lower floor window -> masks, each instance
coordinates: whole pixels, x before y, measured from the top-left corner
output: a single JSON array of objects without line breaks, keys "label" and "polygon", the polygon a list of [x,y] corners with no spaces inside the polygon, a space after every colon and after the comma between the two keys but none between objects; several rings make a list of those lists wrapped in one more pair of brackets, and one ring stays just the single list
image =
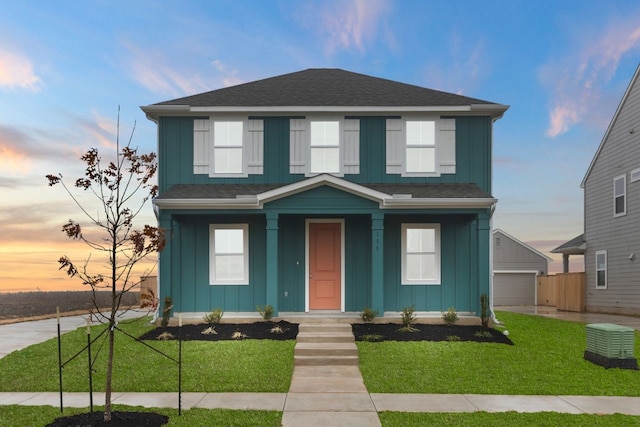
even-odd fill
[{"label": "lower floor window", "polygon": [[596,251],[595,260],[596,258],[596,289],[607,289],[607,253],[605,249],[601,251]]},{"label": "lower floor window", "polygon": [[210,284],[215,285],[222,285],[226,284],[235,285],[245,285],[249,284],[248,273],[248,224],[211,224],[209,240],[210,242]]},{"label": "lower floor window", "polygon": [[440,224],[421,224],[402,224],[401,230],[402,262],[402,285],[421,284],[440,284],[441,280],[440,275]]}]

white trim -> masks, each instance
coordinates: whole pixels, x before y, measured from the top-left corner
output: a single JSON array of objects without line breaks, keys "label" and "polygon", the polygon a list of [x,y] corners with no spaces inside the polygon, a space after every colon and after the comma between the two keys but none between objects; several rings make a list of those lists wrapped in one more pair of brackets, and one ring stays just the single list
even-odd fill
[{"label": "white trim", "polygon": [[[595,252],[595,289],[603,290],[608,288],[608,259],[607,250],[599,250]],[[598,256],[599,254],[603,254],[605,258],[604,261],[605,282],[604,286],[598,286],[598,270]]]},{"label": "white trim", "polygon": [[291,195],[326,185],[378,203],[381,210],[386,208],[393,209],[401,208],[416,209],[423,209],[427,208],[442,209],[451,208],[455,209],[464,208],[472,209],[493,207],[498,200],[494,198],[399,198],[391,194],[387,194],[353,182],[345,180],[329,174],[321,174],[310,178],[280,187],[257,195],[245,196],[239,195],[234,199],[154,199],[152,203],[162,209],[232,209],[236,208],[249,209],[261,209],[265,203],[287,197]]},{"label": "white trim", "polygon": [[618,117],[621,112],[622,108],[626,101],[629,96],[633,86],[640,75],[640,65],[638,65],[630,82],[626,89],[624,94],[613,116],[593,158],[581,183],[580,187],[584,189],[588,178],[602,150],[605,143],[608,139],[611,132],[614,124],[617,120]]},{"label": "white trim", "polygon": [[540,274],[539,275],[540,272],[536,270],[495,270],[494,269],[493,274],[533,274],[534,276],[534,283],[533,281],[534,289],[534,305],[537,305],[537,278]]},{"label": "white trim", "polygon": [[342,218],[307,218],[305,221],[305,296],[305,312],[310,312],[309,295],[309,256],[310,252],[309,247],[309,224],[314,223],[339,223],[341,228],[341,305],[340,312],[345,313],[345,220]]},{"label": "white trim", "polygon": [[[627,215],[627,193],[626,172],[625,174],[617,176],[613,178],[613,217],[619,217]],[[622,212],[616,212],[616,198],[620,196],[624,198],[624,204]],[[623,193],[617,197],[616,193],[616,181],[620,180],[621,178],[623,182]]]},{"label": "white trim", "polygon": [[[413,286],[418,285],[442,285],[441,275],[442,273],[441,259],[442,261],[441,250],[441,225],[438,223],[401,223],[401,246],[400,250],[401,254],[401,285]],[[421,279],[417,280],[410,280],[406,278],[407,251],[406,232],[407,228],[420,229],[427,229],[435,231],[434,241],[435,267],[436,267],[435,278],[430,280],[429,279],[425,280]]]},{"label": "white trim", "polygon": [[637,168],[630,171],[630,183],[637,182],[635,181],[640,181],[640,168]]},{"label": "white trim", "polygon": [[[506,237],[513,241],[513,242],[518,244],[522,246],[526,249],[531,251],[540,256],[545,258],[548,262],[552,262],[554,260],[550,257],[545,255],[541,252],[532,247],[525,243],[510,235],[504,231],[498,228],[493,230],[492,237],[495,237],[495,234],[499,232]],[[492,248],[493,246],[493,240],[492,242]]]},{"label": "white trim", "polygon": [[[246,223],[242,223],[228,224],[224,223],[222,224],[209,224],[209,255],[208,259],[209,263],[209,284],[212,286],[243,285],[249,285],[249,225]],[[215,248],[215,231],[221,229],[241,229],[243,232],[243,280],[231,281],[216,280],[215,275]]]},{"label": "white trim", "polygon": [[307,112],[364,113],[379,113],[383,115],[393,112],[409,112],[456,113],[460,115],[480,115],[484,116],[488,114],[495,120],[501,118],[509,107],[508,105],[490,103],[492,104],[475,104],[456,106],[200,106],[178,105],[149,105],[140,107],[148,119],[157,122],[160,116],[188,116],[197,113],[261,113],[266,114],[271,113],[275,114],[285,112],[300,115]]}]

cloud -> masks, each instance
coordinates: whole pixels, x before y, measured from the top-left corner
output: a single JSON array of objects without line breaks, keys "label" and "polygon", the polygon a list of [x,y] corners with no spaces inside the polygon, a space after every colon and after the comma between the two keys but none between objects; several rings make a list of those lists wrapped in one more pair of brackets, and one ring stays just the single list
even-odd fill
[{"label": "cloud", "polygon": [[326,3],[319,9],[316,3],[305,6],[297,12],[298,19],[303,26],[312,29],[321,39],[324,46],[324,51],[327,56],[332,56],[338,51],[357,51],[364,53],[369,45],[377,38],[378,34],[384,34],[386,45],[393,46],[395,42],[391,33],[384,30],[383,17],[387,16],[389,2],[382,0],[334,0]]},{"label": "cloud", "polygon": [[16,87],[38,92],[42,86],[42,80],[35,74],[31,61],[25,56],[0,48],[0,88],[5,87],[12,89]]},{"label": "cloud", "polygon": [[638,16],[613,23],[607,28],[585,32],[586,39],[582,40],[582,45],[561,60],[555,58],[539,70],[539,78],[551,94],[551,104],[549,114],[549,124],[546,134],[550,137],[556,137],[570,130],[573,126],[585,122],[595,123],[599,126],[606,127],[610,119],[611,112],[602,106],[615,105],[615,101],[607,97],[605,88],[615,75],[621,60],[626,56],[640,51],[640,26]]}]

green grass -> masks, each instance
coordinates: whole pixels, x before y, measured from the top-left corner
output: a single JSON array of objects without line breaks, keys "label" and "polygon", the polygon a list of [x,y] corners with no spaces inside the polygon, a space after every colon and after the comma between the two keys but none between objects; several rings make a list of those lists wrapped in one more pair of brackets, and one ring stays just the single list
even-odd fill
[{"label": "green grass", "polygon": [[[640,396],[640,371],[621,369],[606,369],[583,359],[586,342],[585,324],[511,313],[499,312],[497,317],[506,324],[515,345],[463,342],[358,342],[360,368],[369,393],[434,393],[568,395],[603,395]],[[635,341],[635,355],[640,354],[640,334],[636,332]]]},{"label": "green grass", "polygon": [[484,427],[512,426],[527,427],[576,425],[581,427],[640,426],[640,417],[617,414],[610,415],[570,414],[564,414],[548,412],[534,413],[517,413],[513,412],[497,413],[480,412],[468,413],[418,413],[380,412],[379,417],[383,427],[408,427],[441,426],[449,425],[460,427],[469,427],[473,426]]},{"label": "green grass", "polygon": [[[135,407],[120,405],[114,405],[113,409],[120,411],[153,411],[169,417],[169,422],[166,426],[173,427],[213,426],[228,427],[252,427],[257,426],[272,427],[281,426],[282,413],[277,411],[233,410],[225,410],[221,409],[209,410],[195,408],[182,411],[182,415],[178,415],[177,409]],[[88,408],[66,408],[64,414],[60,414],[59,408],[48,406],[25,406],[11,405],[1,407],[0,416],[0,426],[7,427],[43,426],[62,416],[68,416],[86,412]],[[104,410],[95,406],[94,410]]]},{"label": "green grass", "polygon": [[[183,341],[182,390],[186,392],[288,392],[293,370],[293,353],[295,341],[256,340],[207,342],[203,341]],[[176,391],[178,387],[178,371],[177,364],[121,333],[117,333],[114,362],[113,391],[159,392]],[[0,370],[2,377],[0,392],[55,391],[59,389],[57,339],[53,339],[10,354],[0,360]],[[66,365],[63,371],[63,389],[69,392],[80,392],[88,390],[87,356],[85,352]],[[93,377],[94,391],[104,391],[106,366],[107,343],[102,339],[92,345],[92,356],[98,356]],[[86,328],[84,328],[62,335],[63,361],[69,359],[87,344]],[[154,341],[147,343],[178,360],[178,341]],[[139,320],[119,326],[133,336],[139,336],[151,328],[146,321]],[[96,326],[91,329],[94,338],[105,326]]]}]

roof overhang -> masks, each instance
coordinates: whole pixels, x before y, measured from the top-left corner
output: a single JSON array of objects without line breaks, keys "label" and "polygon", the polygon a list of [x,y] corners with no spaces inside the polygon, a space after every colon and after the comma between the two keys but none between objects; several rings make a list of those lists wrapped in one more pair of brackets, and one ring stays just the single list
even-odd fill
[{"label": "roof overhang", "polygon": [[483,209],[493,207],[498,200],[490,197],[476,198],[414,198],[410,195],[404,194],[389,194],[327,174],[323,174],[254,195],[238,195],[234,198],[155,198],[153,204],[160,209],[183,210],[221,209],[262,209],[266,203],[287,197],[322,186],[329,186],[378,203],[381,209]]},{"label": "roof overhang", "polygon": [[286,114],[317,113],[374,114],[387,115],[395,113],[420,112],[465,115],[489,115],[495,120],[501,118],[509,106],[500,104],[475,104],[455,106],[200,106],[178,105],[159,105],[155,104],[140,107],[145,113],[148,119],[157,122],[161,116],[185,116],[227,113],[268,114]]}]

